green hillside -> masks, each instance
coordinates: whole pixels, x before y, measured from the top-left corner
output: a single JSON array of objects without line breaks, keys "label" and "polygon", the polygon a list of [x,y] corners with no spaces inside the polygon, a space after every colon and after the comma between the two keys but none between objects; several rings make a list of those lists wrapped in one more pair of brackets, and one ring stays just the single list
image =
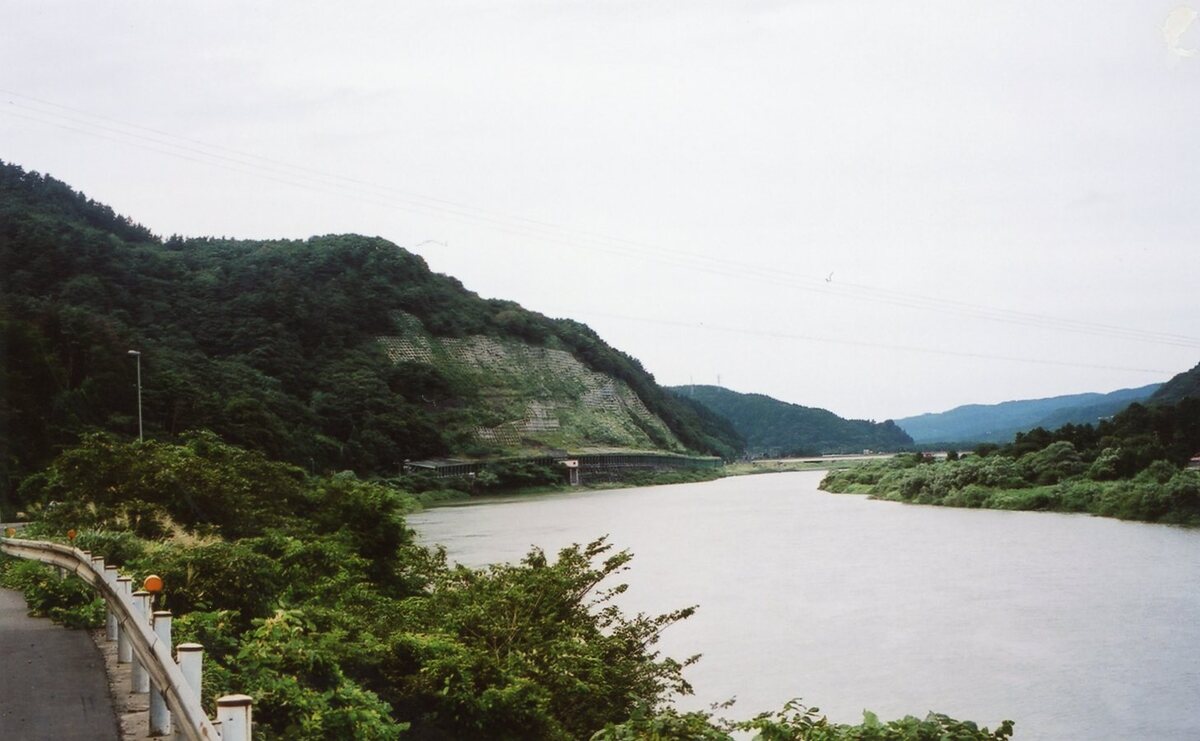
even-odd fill
[{"label": "green hillside", "polygon": [[781,456],[838,453],[857,453],[866,450],[892,451],[913,445],[913,440],[890,420],[880,423],[861,420],[846,420],[824,409],[806,407],[781,401],[761,394],[745,394],[714,386],[700,385],[673,387],[672,391],[681,397],[694,400],[730,421],[737,432],[745,438],[747,452],[753,455]]},{"label": "green hillside", "polygon": [[1189,398],[1200,398],[1200,363],[1191,369],[1175,376],[1155,392],[1150,401],[1156,403],[1174,403]]},{"label": "green hillside", "polygon": [[996,404],[970,404],[939,413],[930,413],[894,420],[918,443],[954,443],[1007,442],[1016,434],[1039,427],[1055,429],[1067,424],[1095,424],[1123,410],[1132,403],[1148,399],[1160,387],[1157,383],[1137,388],[1123,389],[1106,394],[1086,393],[1038,399],[1008,401]]},{"label": "green hillside", "polygon": [[229,441],[312,471],[353,470],[362,474],[394,474],[403,460],[451,454],[477,456],[589,447],[675,451],[734,456],[743,446],[733,429],[663,390],[635,359],[607,345],[587,325],[528,312],[513,302],[481,299],[453,278],[431,272],[421,258],[380,238],[338,234],[302,240],[160,239],[141,226],[49,177],[0,162],[0,334],[4,358],[0,374],[0,495],[12,492],[20,478],[89,431],[137,434],[133,348],[141,351],[146,436],[171,439],[190,429],[210,429]]}]

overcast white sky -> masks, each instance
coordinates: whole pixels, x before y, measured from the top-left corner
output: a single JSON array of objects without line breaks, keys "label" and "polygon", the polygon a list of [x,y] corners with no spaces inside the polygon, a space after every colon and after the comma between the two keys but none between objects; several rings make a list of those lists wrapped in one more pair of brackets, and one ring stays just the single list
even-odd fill
[{"label": "overcast white sky", "polygon": [[0,159],[54,175],[160,233],[268,238],[347,232],[378,235],[409,247],[483,296],[513,299],[538,312],[583,320],[667,384],[716,383],[863,418],[897,417],[969,403],[1107,390],[1159,381],[1200,362],[1200,54],[1200,25],[1190,3],[1130,0],[695,2],[299,2],[109,3],[0,0]]}]

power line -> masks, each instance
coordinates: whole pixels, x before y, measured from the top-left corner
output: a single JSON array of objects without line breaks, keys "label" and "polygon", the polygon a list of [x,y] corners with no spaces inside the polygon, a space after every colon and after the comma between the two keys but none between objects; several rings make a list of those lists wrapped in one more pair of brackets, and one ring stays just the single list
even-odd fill
[{"label": "power line", "polygon": [[[10,100],[1,111],[15,117],[274,182],[313,191],[330,193],[376,206],[420,213],[567,247],[656,262],[723,277],[770,283],[826,296],[987,320],[1053,331],[1083,334],[1178,347],[1200,348],[1200,338],[1171,333],[1157,332],[944,299],[862,284],[814,278],[794,272],[701,255],[559,225],[535,219],[480,209],[463,203],[427,196],[178,136],[156,129],[94,114],[1,88],[0,93],[36,103],[36,107]],[[70,116],[44,108],[70,112]]]},{"label": "power line", "polygon": [[585,310],[570,312],[577,316],[590,316],[642,323],[743,335],[759,336],[774,339],[815,342],[928,354],[1044,365],[1153,374],[1157,376],[1170,375],[1176,372],[1159,369],[1104,365],[985,353],[966,352],[899,344],[882,343],[835,337],[751,329],[703,322],[695,322],[638,317],[598,311]]}]

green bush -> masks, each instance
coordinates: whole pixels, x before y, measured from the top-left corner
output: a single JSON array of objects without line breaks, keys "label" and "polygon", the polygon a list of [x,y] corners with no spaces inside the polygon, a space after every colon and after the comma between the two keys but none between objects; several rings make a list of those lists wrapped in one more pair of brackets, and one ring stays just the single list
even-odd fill
[{"label": "green bush", "polygon": [[287,585],[279,561],[253,550],[254,541],[225,542],[219,541],[184,548],[160,547],[150,552],[139,564],[144,570],[139,577],[151,572],[161,576],[164,582],[163,607],[179,614],[197,611],[229,610],[237,616],[242,625],[248,625],[252,619],[270,616]]},{"label": "green bush", "polygon": [[104,602],[85,582],[72,576],[61,578],[52,569],[37,562],[14,559],[0,555],[0,586],[22,592],[31,614],[50,618],[69,628],[96,628],[104,625],[106,612]]},{"label": "green bush", "polygon": [[96,556],[104,558],[106,565],[123,567],[144,557],[147,549],[146,543],[131,532],[127,531],[98,530],[79,532],[74,542],[75,546]]},{"label": "green bush", "polygon": [[623,723],[609,725],[592,736],[592,741],[631,741],[649,739],[656,741],[673,741],[685,739],[699,741],[731,741],[750,732],[760,741],[1004,741],[1011,738],[1014,724],[1010,721],[1003,721],[995,731],[979,727],[973,722],[956,720],[942,714],[930,713],[923,720],[910,716],[884,723],[873,713],[864,710],[862,724],[853,725],[832,723],[817,708],[804,706],[799,700],[792,700],[777,712],[761,713],[749,721],[735,722],[714,719],[711,713],[703,712],[680,713],[672,709],[657,713],[639,712]]}]

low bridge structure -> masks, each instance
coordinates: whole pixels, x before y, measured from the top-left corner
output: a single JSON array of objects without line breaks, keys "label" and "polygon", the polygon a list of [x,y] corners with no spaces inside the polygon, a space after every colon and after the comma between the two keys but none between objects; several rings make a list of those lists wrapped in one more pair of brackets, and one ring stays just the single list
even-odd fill
[{"label": "low bridge structure", "polygon": [[440,478],[473,477],[491,464],[518,463],[531,463],[545,465],[562,465],[579,474],[569,477],[573,485],[589,475],[598,475],[602,478],[613,478],[622,471],[637,470],[681,470],[714,469],[722,467],[724,463],[720,457],[692,456],[660,452],[624,451],[585,452],[573,453],[557,450],[554,454],[539,456],[518,456],[480,460],[458,459],[438,459],[406,461],[403,467],[404,473],[428,473]]}]

